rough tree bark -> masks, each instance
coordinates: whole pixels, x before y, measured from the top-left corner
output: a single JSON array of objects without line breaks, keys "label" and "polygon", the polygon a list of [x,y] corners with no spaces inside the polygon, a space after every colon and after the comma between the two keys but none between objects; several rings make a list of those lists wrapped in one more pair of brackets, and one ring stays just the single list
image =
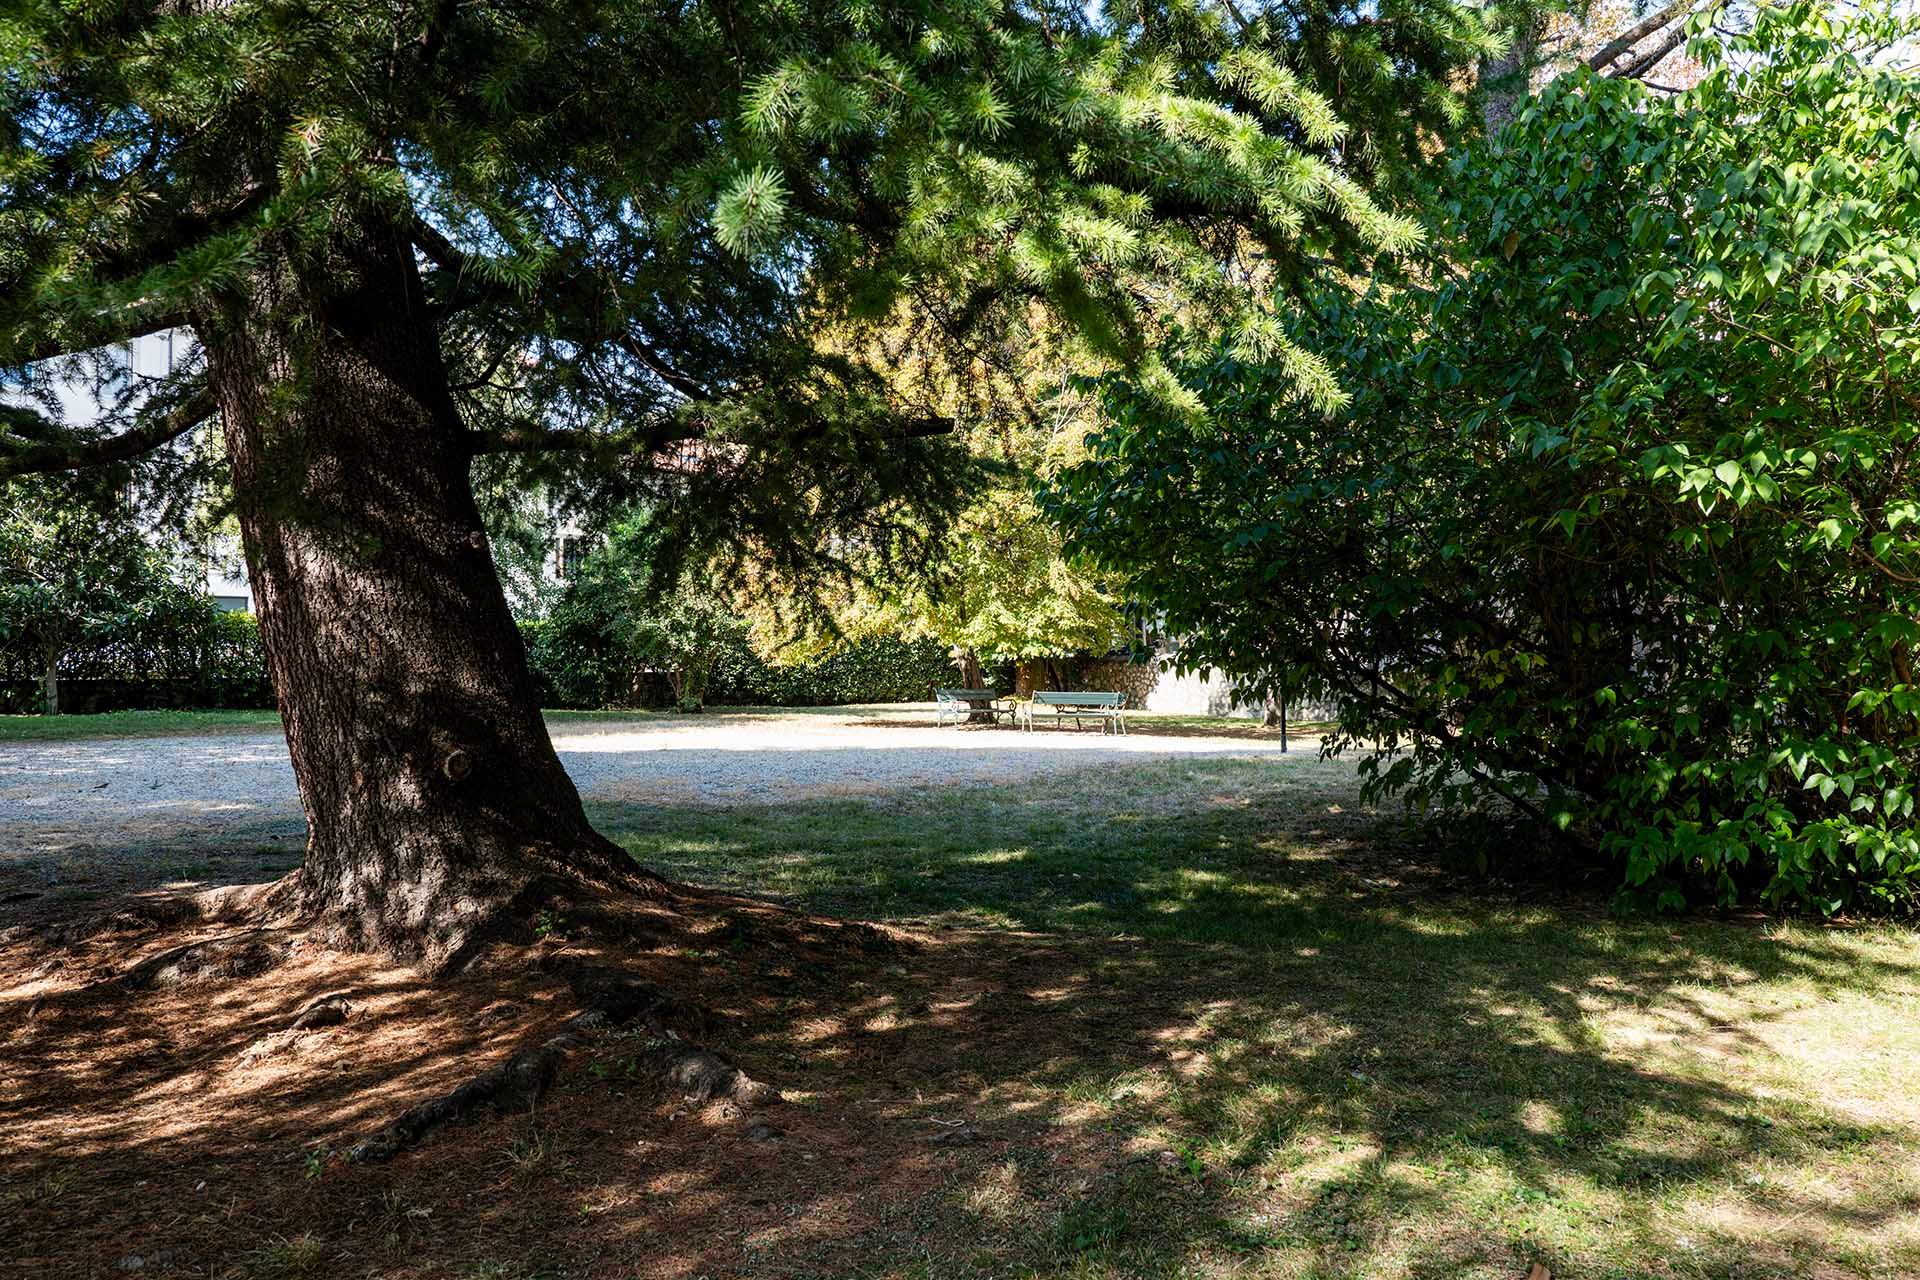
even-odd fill
[{"label": "rough tree bark", "polygon": [[323,253],[269,255],[247,282],[195,315],[226,436],[236,502],[268,663],[310,832],[305,865],[276,891],[275,902],[308,917],[334,945],[379,949],[445,966],[567,885],[639,888],[655,883],[589,825],[539,714],[523,647],[504,597],[469,483],[469,458],[410,246],[392,227],[352,228]]},{"label": "rough tree bark", "polygon": [[[954,649],[954,661],[960,671],[962,688],[974,689],[984,688],[984,676],[977,653],[970,649]],[[968,716],[968,723],[991,725],[997,723],[992,711],[979,704],[975,704]]]},{"label": "rough tree bark", "polygon": [[65,648],[51,648],[43,649],[42,696],[46,715],[59,715],[60,705],[58,667]]},{"label": "rough tree bark", "polygon": [[1485,131],[1490,136],[1498,133],[1517,116],[1531,95],[1530,75],[1537,64],[1540,39],[1544,32],[1544,23],[1530,15],[1513,33],[1512,41],[1503,55],[1487,60],[1481,71],[1481,83],[1487,87],[1482,106]]}]

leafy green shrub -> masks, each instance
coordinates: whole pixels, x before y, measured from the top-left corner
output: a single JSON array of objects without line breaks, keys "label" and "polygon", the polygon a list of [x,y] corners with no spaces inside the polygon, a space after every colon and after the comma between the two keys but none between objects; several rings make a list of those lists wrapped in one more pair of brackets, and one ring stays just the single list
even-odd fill
[{"label": "leafy green shrub", "polygon": [[[710,705],[763,706],[818,706],[926,700],[935,684],[951,684],[956,672],[944,646],[929,640],[868,639],[818,661],[785,665],[767,662],[748,644],[744,624],[736,624],[723,639],[705,681],[704,700]],[[563,626],[550,619],[521,623],[543,705],[580,708],[666,705],[674,701],[668,681],[634,669],[602,631],[575,618]]]},{"label": "leafy green shrub", "polygon": [[1754,30],[1698,88],[1670,97],[1587,74],[1561,81],[1491,145],[1461,159],[1426,262],[1359,298],[1324,292],[1295,332],[1343,369],[1350,404],[1324,415],[1280,371],[1225,352],[1179,371],[1198,413],[1118,377],[1103,384],[1108,423],[1048,499],[1080,552],[1121,573],[1185,640],[1185,657],[1258,683],[1274,671],[1338,704],[1342,746],[1363,749],[1374,788],[1440,806],[1499,796],[1617,866],[1630,889],[1666,906],[1750,896],[1826,909],[1912,901],[1920,884],[1920,690],[1913,673],[1920,628],[1920,417],[1913,390],[1920,326],[1920,79],[1877,55],[1914,31],[1882,10],[1836,26],[1813,4],[1755,10]]},{"label": "leafy green shrub", "polygon": [[759,657],[743,640],[726,651],[713,671],[708,688],[709,699],[717,704],[777,706],[820,706],[928,700],[934,686],[951,684],[957,674],[946,647],[934,641],[872,637],[831,656],[804,664],[774,665]]},{"label": "leafy green shrub", "polygon": [[[163,591],[109,622],[89,627],[59,659],[64,709],[94,711],[160,706],[220,709],[274,707],[257,620],[251,614],[221,610],[210,598],[188,587],[169,583]],[[0,645],[0,709],[17,712],[40,709],[38,655],[29,645]]]},{"label": "leafy green shrub", "polygon": [[16,477],[0,487],[0,704],[9,710],[47,709],[46,682],[54,676],[62,708],[100,710],[145,706],[272,706],[257,629],[249,616],[225,614],[204,591],[184,582],[170,551],[144,533],[124,498],[125,473],[112,471]]}]

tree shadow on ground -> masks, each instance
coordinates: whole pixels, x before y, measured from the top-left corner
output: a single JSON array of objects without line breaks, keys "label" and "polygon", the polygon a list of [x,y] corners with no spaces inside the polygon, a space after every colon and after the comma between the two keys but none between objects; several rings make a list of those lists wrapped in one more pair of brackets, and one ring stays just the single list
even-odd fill
[{"label": "tree shadow on ground", "polygon": [[[926,1061],[912,1093],[998,1099],[1001,1123],[1023,1116],[1124,1136],[1128,1163],[1103,1170],[1088,1189],[1054,1202],[1049,1263],[1133,1275],[1180,1273],[1198,1260],[1267,1257],[1280,1274],[1520,1275],[1537,1258],[1564,1275],[1639,1274],[1656,1259],[1676,1274],[1798,1275],[1854,1250],[1865,1275],[1888,1247],[1920,1260],[1920,1242],[1879,1239],[1920,1206],[1920,1179],[1883,1173],[1909,1164],[1920,1140],[1910,1108],[1877,1115],[1870,1098],[1831,1099],[1818,1079],[1874,1040],[1841,1009],[1896,1022],[1912,1009],[1920,958],[1904,933],[1612,917],[1590,897],[1524,902],[1432,862],[1342,792],[1247,762],[1176,762],[1155,768],[1148,785],[1104,790],[1057,778],[985,802],[977,793],[926,796],[885,809],[832,802],[737,814],[603,812],[600,821],[645,860],[819,909],[867,908],[923,924],[990,922],[1009,932],[968,934],[968,946],[1020,954],[984,1005],[937,1027],[910,1010],[940,1007],[907,983],[883,1002],[907,1017],[848,1033],[847,1051],[867,1071]],[[836,1005],[821,1001],[806,1016],[831,1022]]]},{"label": "tree shadow on ground", "polygon": [[[1179,761],[1008,789],[715,809],[598,808],[595,819],[646,863],[819,911],[894,919],[893,941],[821,933],[803,915],[739,914],[628,959],[654,982],[704,1000],[716,1017],[713,1043],[789,1096],[765,1112],[687,1103],[645,1078],[648,1032],[599,1036],[540,1110],[447,1129],[389,1166],[344,1166],[327,1158],[347,1138],[532,1037],[563,1013],[539,963],[436,987],[370,960],[315,956],[257,979],[123,1001],[88,983],[89,973],[40,996],[24,972],[0,994],[1,1119],[14,1146],[0,1198],[1,1270],[86,1276],[138,1255],[145,1275],[1389,1276],[1520,1276],[1537,1259],[1561,1276],[1899,1274],[1920,1260],[1902,1226],[1920,1207],[1914,1111],[1891,1106],[1914,1022],[1917,952],[1900,933],[1613,918],[1579,897],[1545,904],[1490,896],[1383,833],[1332,766],[1303,773],[1239,761]],[[364,992],[365,1018],[249,1062],[249,1050],[318,993],[341,985]],[[545,953],[593,948],[556,920]]]}]

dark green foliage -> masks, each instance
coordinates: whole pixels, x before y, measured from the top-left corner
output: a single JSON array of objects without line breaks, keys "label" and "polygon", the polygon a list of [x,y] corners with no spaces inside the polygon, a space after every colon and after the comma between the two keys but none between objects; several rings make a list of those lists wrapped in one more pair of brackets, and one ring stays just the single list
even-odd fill
[{"label": "dark green foliage", "polygon": [[614,517],[573,573],[552,609],[543,643],[559,659],[550,665],[558,681],[554,689],[565,705],[645,705],[653,702],[652,678],[664,679],[671,691],[671,701],[685,711],[697,711],[702,704],[708,674],[727,640],[741,628],[702,571],[660,550],[667,535],[653,511],[630,511]]},{"label": "dark green foliage", "polygon": [[[789,664],[771,663],[757,653],[747,639],[745,624],[735,623],[717,644],[703,693],[707,706],[821,706],[927,700],[934,685],[951,683],[955,669],[945,647],[931,640],[865,639],[821,660]],[[633,661],[611,640],[611,627],[595,627],[576,614],[564,621],[549,619],[521,623],[536,681],[540,681],[543,705],[574,708],[646,707],[671,706],[675,700],[663,672],[636,670]]]},{"label": "dark green foliage", "polygon": [[[146,708],[271,709],[274,705],[256,619],[251,614],[221,610],[204,593],[169,583],[160,598],[149,600],[141,611],[85,633],[60,659],[62,711],[84,713]],[[28,646],[0,644],[0,712],[17,713],[40,710],[38,656]]]},{"label": "dark green foliage", "polygon": [[926,699],[935,680],[951,678],[952,668],[944,645],[874,637],[818,661],[790,664],[769,663],[752,645],[749,624],[733,612],[723,587],[710,568],[677,564],[670,575],[657,548],[665,535],[654,513],[629,513],[612,520],[567,583],[546,618],[521,624],[534,672],[542,687],[543,705],[569,707],[673,706],[695,712],[706,702],[739,705],[829,705]]},{"label": "dark green foliage", "polygon": [[1376,787],[1437,805],[1496,795],[1612,861],[1631,888],[1664,905],[1757,897],[1824,909],[1911,901],[1920,882],[1920,688],[1912,677],[1920,625],[1920,512],[1913,470],[1920,426],[1911,387],[1920,340],[1920,80],[1876,55],[1912,29],[1875,13],[1838,27],[1804,5],[1758,11],[1755,35],[1697,89],[1671,98],[1585,75],[1559,83],[1499,140],[1462,158],[1425,275],[1375,289],[1357,304],[1328,292],[1297,336],[1343,368],[1353,404],[1331,417],[1308,405],[1281,371],[1221,353],[1180,373],[1205,412],[1181,416],[1122,379],[1105,386],[1110,423],[1051,500],[1085,554],[1120,571],[1186,640],[1189,658],[1256,679],[1276,664],[1338,705],[1344,746],[1363,749]]},{"label": "dark green foliage", "polygon": [[[938,532],[961,458],[926,438],[925,406],[904,403],[874,370],[820,342],[822,334],[911,311],[969,360],[983,335],[1022,330],[1041,304],[1108,357],[1147,354],[1154,321],[1178,307],[1232,333],[1244,350],[1271,355],[1287,345],[1281,325],[1238,284],[1250,274],[1311,281],[1335,251],[1364,259],[1411,243],[1414,224],[1376,206],[1366,187],[1394,188],[1462,114],[1448,75],[1489,47],[1475,11],[1448,3],[1117,6],[1096,20],[1081,4],[461,5],[263,0],[187,8],[34,1],[0,21],[0,369],[186,323],[241,289],[263,261],[334,253],[338,238],[410,239],[420,254],[454,399],[479,448],[511,451],[516,469],[673,501],[677,545],[732,542],[803,578],[850,545],[905,556]],[[193,400],[205,368],[187,359],[170,387],[123,405],[101,428],[116,431]],[[1287,347],[1286,362],[1315,397],[1338,398],[1334,381],[1312,354]],[[0,472],[8,452],[68,434],[25,420],[0,431]],[[298,398],[298,373],[272,394]]]},{"label": "dark green foliage", "polygon": [[951,684],[956,674],[947,647],[936,641],[877,637],[866,639],[828,657],[804,663],[785,664],[769,663],[744,644],[729,648],[714,667],[708,687],[708,701],[717,705],[792,706],[823,706],[929,700],[934,686]]},{"label": "dark green foliage", "polygon": [[249,618],[244,635],[232,631],[205,592],[182,583],[183,572],[162,540],[149,537],[135,520],[113,470],[20,479],[0,490],[0,700],[11,710],[46,709],[45,683],[51,671],[60,681],[83,680],[88,687],[63,689],[59,701],[68,710],[144,705],[156,700],[165,705],[255,705],[260,695],[260,650]]}]

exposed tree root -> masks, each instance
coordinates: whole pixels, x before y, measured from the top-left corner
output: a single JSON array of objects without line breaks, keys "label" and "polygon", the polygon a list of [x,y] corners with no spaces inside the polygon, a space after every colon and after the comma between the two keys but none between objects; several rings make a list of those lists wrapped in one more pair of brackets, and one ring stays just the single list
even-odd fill
[{"label": "exposed tree root", "polygon": [[577,991],[588,997],[590,1006],[570,1019],[561,1033],[521,1050],[443,1095],[411,1108],[388,1125],[356,1143],[347,1154],[355,1162],[383,1162],[418,1144],[437,1127],[482,1111],[509,1112],[532,1109],[558,1077],[566,1064],[593,1034],[638,1023],[660,1037],[659,1069],[662,1082],[696,1103],[726,1097],[746,1106],[767,1106],[780,1100],[777,1090],[752,1078],[717,1054],[685,1041],[659,1021],[661,1014],[680,1007],[680,1003],[646,985],[602,970],[578,969],[567,975]]},{"label": "exposed tree root", "polygon": [[[705,946],[777,955],[812,946],[886,953],[898,945],[879,929],[788,917],[776,907],[704,894],[649,877],[618,885],[539,874],[480,918],[455,953],[424,957],[429,978],[464,981],[497,962],[550,975],[571,988],[577,1010],[554,1035],[519,1049],[448,1092],[412,1107],[350,1147],[350,1160],[383,1162],[415,1146],[440,1126],[484,1111],[513,1112],[533,1108],[594,1037],[621,1030],[643,1044],[641,1058],[660,1089],[698,1105],[723,1098],[746,1108],[779,1102],[779,1092],[700,1043],[712,1030],[706,1009],[667,995],[621,968],[585,963],[578,949],[680,948],[691,934]],[[106,935],[192,928],[202,935],[141,959],[106,979],[131,991],[222,979],[245,980],[269,972],[299,950],[336,950],[340,918],[311,909],[296,875],[276,882],[133,900],[110,914],[44,931],[43,936],[71,946]],[[292,1036],[349,1022],[348,995],[335,991],[309,1001],[290,1021],[249,1052],[260,1057]],[[237,925],[210,937],[208,925]]]},{"label": "exposed tree root", "polygon": [[243,932],[168,948],[133,965],[120,976],[119,982],[130,989],[144,989],[215,978],[251,978],[275,968],[294,949],[295,937],[285,930],[252,929]]},{"label": "exposed tree root", "polygon": [[669,1085],[680,1090],[687,1101],[701,1103],[718,1098],[727,1098],[748,1107],[770,1105],[781,1100],[778,1091],[763,1082],[756,1081],[715,1053],[690,1045],[683,1045],[672,1055],[664,1075]]},{"label": "exposed tree root", "polygon": [[308,1004],[289,1025],[288,1031],[315,1030],[344,1023],[350,1014],[352,1007],[345,993],[335,992],[317,998]]},{"label": "exposed tree root", "polygon": [[288,879],[258,884],[224,886],[194,893],[129,898],[108,913],[46,924],[23,924],[0,931],[0,945],[30,939],[52,947],[72,949],[101,934],[134,934],[211,923],[230,923],[263,926],[276,914]]}]

